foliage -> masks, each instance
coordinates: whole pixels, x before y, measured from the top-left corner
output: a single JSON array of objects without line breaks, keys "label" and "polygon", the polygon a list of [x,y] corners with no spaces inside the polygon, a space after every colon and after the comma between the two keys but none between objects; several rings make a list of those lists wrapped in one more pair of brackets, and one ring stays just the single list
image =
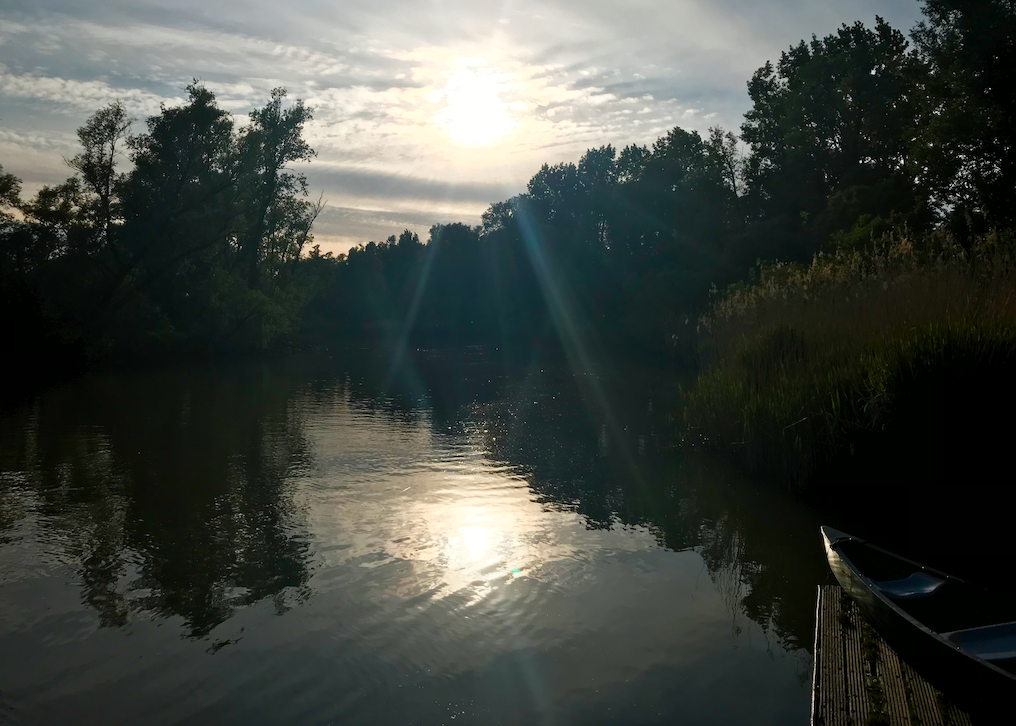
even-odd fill
[{"label": "foliage", "polygon": [[921,205],[921,191],[912,183],[912,142],[918,117],[917,91],[926,74],[925,66],[910,50],[903,34],[878,17],[872,30],[859,23],[842,26],[836,34],[798,44],[782,54],[778,64],[767,63],[755,73],[747,87],[754,107],[747,112],[741,134],[753,150],[747,160],[748,187],[759,216],[776,222],[786,237],[762,258],[785,257],[806,259],[815,246],[838,229],[848,228],[862,215],[884,215],[896,209],[920,224],[926,221]]},{"label": "foliage", "polygon": [[672,312],[702,301],[716,274],[723,282],[737,278],[724,259],[725,241],[744,225],[737,199],[741,160],[734,135],[715,129],[707,142],[698,133],[674,129],[650,148],[629,146],[619,155],[611,145],[588,150],[577,164],[544,165],[530,180],[525,193],[490,206],[477,229],[459,224],[434,226],[425,246],[407,230],[400,238],[358,246],[337,262],[337,272],[309,327],[319,332],[331,325],[336,335],[388,340],[408,337],[423,343],[463,343],[528,344],[544,335],[573,335],[618,343],[628,341],[650,350],[667,350]]},{"label": "foliage", "polygon": [[1016,222],[1016,101],[1010,89],[1012,70],[1016,65],[1016,3],[1010,0],[926,0],[923,10],[926,18],[912,32],[920,59],[926,64],[929,72],[918,149],[923,174],[934,191],[936,200],[949,212],[955,231],[976,232],[988,226],[1012,227]]},{"label": "foliage", "polygon": [[649,146],[590,148],[577,163],[544,164],[528,182],[525,193],[489,206],[477,231],[461,230],[462,242],[439,251],[433,231],[429,244],[407,247],[393,240],[361,246],[337,262],[337,274],[308,329],[390,341],[410,338],[419,344],[446,342],[528,343],[547,335],[599,345],[672,353],[685,343],[684,312],[704,309],[711,286],[723,287],[749,273],[758,260],[806,261],[821,249],[866,250],[881,236],[895,232],[924,236],[948,210],[939,199],[927,163],[925,128],[935,85],[928,53],[912,50],[905,36],[877,17],[875,26],[844,25],[834,34],[798,44],[758,70],[747,86],[752,104],[739,137],[716,127],[705,136],[676,127]]},{"label": "foliage", "polygon": [[20,200],[21,188],[20,180],[12,174],[4,172],[1,164],[0,167],[0,223],[8,223],[14,218],[9,210],[18,206]]},{"label": "foliage", "polygon": [[[31,201],[21,201],[17,181],[5,174],[0,181],[4,204],[20,214],[3,210],[3,290],[21,312],[21,330],[15,330],[14,341],[40,355],[55,346],[90,358],[190,351],[263,349],[293,332],[303,308],[320,284],[301,268],[301,254],[321,205],[308,202],[306,178],[290,169],[291,163],[309,160],[313,153],[301,136],[311,112],[300,102],[283,109],[285,90],[276,89],[265,107],[250,114],[250,124],[236,131],[231,115],[217,106],[212,92],[196,83],[188,87],[189,101],[148,118],[144,133],[130,135],[132,121],[119,101],[97,111],[77,133],[83,150],[67,163],[77,173],[61,185],[43,188]],[[133,168],[123,173],[118,164],[127,154]]]},{"label": "foliage", "polygon": [[803,483],[819,466],[848,452],[864,434],[882,429],[909,415],[911,390],[929,377],[942,377],[948,372],[957,391],[962,380],[988,367],[1005,364],[1016,356],[1016,237],[1011,233],[990,233],[967,251],[942,232],[917,247],[904,237],[888,238],[871,251],[849,250],[817,255],[810,264],[761,264],[753,280],[730,287],[700,321],[703,344],[703,372],[688,394],[687,422],[707,443],[736,446],[746,466],[793,484]]},{"label": "foliage", "polygon": [[[772,336],[737,354],[759,359],[760,382],[790,367],[805,368],[823,347],[758,301],[769,291],[827,289],[826,275],[870,275],[898,289],[897,279],[924,279],[958,253],[941,241],[967,249],[1013,225],[1016,206],[1016,113],[1004,83],[1013,64],[1016,11],[1011,0],[929,0],[911,44],[879,17],[872,28],[859,22],[798,44],[758,70],[747,84],[751,103],[739,136],[716,127],[704,135],[676,127],[649,145],[591,147],[578,161],[542,165],[519,196],[490,204],[479,225],[435,225],[424,242],[411,230],[332,256],[312,247],[311,227],[322,206],[309,201],[306,179],[292,168],[314,157],[302,134],[311,111],[277,89],[239,130],[208,89],[193,83],[186,103],[148,118],[144,132],[131,136],[132,121],[119,103],[100,110],[78,132],[83,151],[69,161],[75,176],[22,202],[18,179],[0,172],[0,273],[6,307],[21,311],[14,336],[24,350],[74,349],[88,356],[158,355],[170,351],[262,350],[291,342],[322,345],[362,342],[396,350],[406,345],[485,344],[528,347],[557,342],[582,355],[601,347],[674,355],[692,342],[685,322],[710,305],[709,292],[755,273],[758,284],[735,288],[724,296],[709,319],[733,321]],[[877,248],[886,239],[922,241],[911,257]],[[920,257],[913,274],[890,267]],[[724,318],[724,311],[743,303],[745,313]],[[118,163],[126,154],[133,165],[125,172]]]}]

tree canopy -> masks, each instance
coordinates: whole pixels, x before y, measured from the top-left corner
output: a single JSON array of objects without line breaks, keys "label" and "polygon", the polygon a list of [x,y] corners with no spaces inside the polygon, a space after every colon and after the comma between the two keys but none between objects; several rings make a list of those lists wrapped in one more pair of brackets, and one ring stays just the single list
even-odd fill
[{"label": "tree canopy", "polygon": [[284,108],[285,90],[276,89],[265,107],[251,113],[249,124],[237,130],[230,114],[217,106],[213,92],[196,83],[188,87],[188,102],[148,118],[143,132],[131,135],[132,120],[118,101],[96,112],[77,133],[83,150],[67,163],[76,174],[60,185],[43,187],[32,200],[21,202],[17,180],[5,174],[0,180],[4,204],[20,213],[3,210],[3,290],[8,302],[31,300],[34,317],[21,316],[22,335],[36,346],[66,345],[86,356],[148,354],[169,350],[264,349],[289,329],[315,287],[303,278],[299,262],[320,206],[308,201],[306,177],[290,168],[293,163],[308,160],[313,154],[301,135],[311,113],[300,101]]},{"label": "tree canopy", "polygon": [[18,314],[12,330],[24,349],[73,349],[85,356],[160,354],[166,351],[264,350],[281,344],[362,341],[394,346],[475,343],[519,345],[567,337],[662,352],[687,333],[688,315],[708,304],[711,290],[745,277],[759,260],[805,260],[828,246],[862,247],[893,227],[915,236],[942,225],[963,241],[992,227],[1012,227],[1016,218],[1016,103],[1005,82],[1016,62],[1016,4],[1011,0],[927,0],[924,19],[908,37],[877,17],[872,27],[858,22],[793,46],[757,70],[747,84],[750,105],[739,133],[714,127],[705,135],[678,126],[648,145],[591,147],[577,162],[543,164],[521,194],[489,205],[479,225],[434,225],[425,241],[409,231],[332,256],[313,246],[312,225],[320,211],[298,166],[315,156],[302,134],[312,111],[279,89],[239,127],[207,88],[196,82],[187,88],[187,101],[148,118],[140,134],[121,103],[98,110],[79,130],[81,152],[69,161],[73,176],[22,201],[19,180],[0,169],[0,277],[4,305]]}]

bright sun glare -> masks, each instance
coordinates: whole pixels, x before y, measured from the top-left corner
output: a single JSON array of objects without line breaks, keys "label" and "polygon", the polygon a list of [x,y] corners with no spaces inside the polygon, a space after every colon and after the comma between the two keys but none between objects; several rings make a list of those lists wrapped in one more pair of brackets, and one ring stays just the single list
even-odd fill
[{"label": "bright sun glare", "polygon": [[462,535],[464,544],[472,560],[476,561],[480,559],[486,551],[488,547],[488,532],[486,527],[478,526],[461,527],[459,531]]},{"label": "bright sun glare", "polygon": [[434,118],[455,142],[467,146],[484,146],[496,141],[513,130],[516,124],[508,112],[513,107],[501,99],[501,94],[507,89],[504,80],[482,59],[461,59],[455,69],[447,74],[447,80],[444,90],[434,93],[434,100],[444,100],[445,106]]}]

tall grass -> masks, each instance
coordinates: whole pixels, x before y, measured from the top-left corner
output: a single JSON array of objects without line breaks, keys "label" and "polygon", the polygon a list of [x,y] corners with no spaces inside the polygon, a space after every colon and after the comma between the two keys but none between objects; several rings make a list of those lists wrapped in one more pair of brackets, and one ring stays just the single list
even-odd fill
[{"label": "tall grass", "polygon": [[1016,235],[996,232],[963,249],[943,233],[914,244],[906,237],[888,238],[868,250],[818,254],[809,265],[776,264],[760,266],[748,281],[733,286],[717,298],[709,313],[699,321],[702,372],[687,396],[686,419],[690,437],[707,445],[733,447],[748,469],[772,475],[791,485],[803,485],[818,466],[854,452],[855,445],[909,414],[917,382],[935,379],[937,386],[963,386],[962,378],[1016,361]]}]

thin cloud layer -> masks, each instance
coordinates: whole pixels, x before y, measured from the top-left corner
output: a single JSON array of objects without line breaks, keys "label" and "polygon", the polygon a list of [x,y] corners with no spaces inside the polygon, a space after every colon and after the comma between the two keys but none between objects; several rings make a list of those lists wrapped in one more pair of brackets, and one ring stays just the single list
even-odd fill
[{"label": "thin cloud layer", "polygon": [[382,239],[405,225],[424,234],[431,223],[455,219],[475,223],[486,205],[520,191],[542,162],[574,160],[589,146],[650,142],[675,125],[701,130],[716,124],[735,129],[748,103],[744,84],[754,69],[800,38],[832,32],[840,23],[882,15],[897,26],[908,30],[919,14],[918,3],[907,0],[886,3],[785,0],[767,3],[727,0],[716,2],[506,2],[489,5],[456,1],[356,0],[344,3],[304,2],[296,6],[264,2],[108,2],[96,7],[55,0],[16,3],[0,12],[0,164],[24,178],[29,191],[67,176],[62,157],[74,154],[74,129],[95,109],[118,98],[140,119],[181,101],[183,86],[198,77],[242,123],[248,111],[264,102],[273,87],[284,86],[315,109],[307,134],[319,157],[306,170],[335,210],[321,217],[316,234],[323,247],[341,251],[359,240]]}]

